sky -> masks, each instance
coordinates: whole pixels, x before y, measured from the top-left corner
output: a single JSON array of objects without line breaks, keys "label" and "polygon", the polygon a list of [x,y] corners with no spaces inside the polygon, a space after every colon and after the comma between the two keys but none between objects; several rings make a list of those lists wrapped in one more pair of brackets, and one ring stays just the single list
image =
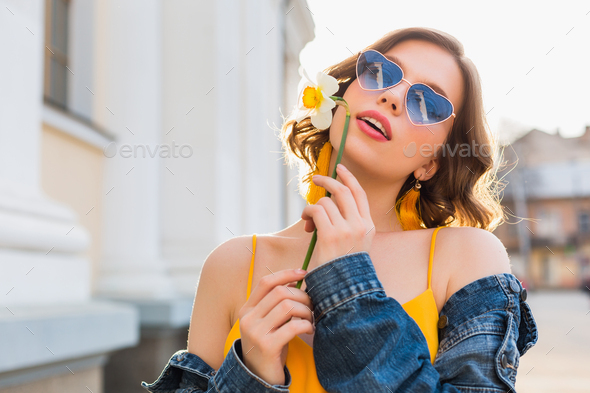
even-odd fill
[{"label": "sky", "polygon": [[534,128],[553,134],[558,132],[564,137],[575,137],[583,134],[586,125],[590,125],[590,1],[567,1],[553,2],[509,1],[480,2],[470,1],[438,1],[314,0],[306,0],[315,24],[315,39],[307,44],[300,54],[300,61],[310,76],[371,44],[388,32],[399,28],[417,26],[437,28],[454,36],[463,43],[466,56],[472,60],[478,69],[482,82],[484,105],[491,131],[497,134],[501,141],[509,142]]}]

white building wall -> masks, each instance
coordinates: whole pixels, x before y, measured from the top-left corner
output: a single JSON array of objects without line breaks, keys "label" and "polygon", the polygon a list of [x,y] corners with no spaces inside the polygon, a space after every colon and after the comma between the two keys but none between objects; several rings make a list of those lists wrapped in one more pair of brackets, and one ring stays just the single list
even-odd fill
[{"label": "white building wall", "polygon": [[[68,111],[91,122],[86,123],[43,104],[45,0],[30,0],[25,2],[0,0],[0,46],[9,61],[0,62],[0,287],[3,297],[0,324],[19,334],[0,339],[0,367],[0,388],[34,378],[20,370],[27,367],[40,367],[75,357],[93,357],[94,368],[105,363],[104,353],[137,343],[139,322],[154,328],[160,326],[176,328],[187,326],[200,268],[207,255],[220,243],[232,237],[277,231],[298,219],[305,202],[293,192],[296,170],[285,170],[275,129],[281,126],[280,108],[286,116],[292,107],[298,80],[299,52],[313,36],[313,23],[303,0],[224,0],[209,2],[146,0],[70,1]],[[105,148],[100,269],[92,278],[88,260],[79,256],[93,240],[72,209],[47,198],[40,189],[40,153],[42,121],[85,143]],[[40,331],[27,353],[11,363],[27,333],[24,324]],[[94,328],[106,332],[91,346],[81,345]],[[186,156],[160,157],[164,147],[176,146]],[[113,306],[96,298],[127,300],[132,306]],[[57,374],[55,365],[35,375]],[[57,335],[55,328],[63,323],[70,327]],[[57,356],[42,350],[47,345]],[[129,144],[130,154],[120,149]]]},{"label": "white building wall", "polygon": [[[25,392],[33,381],[46,379],[58,375],[75,375],[64,366],[69,363],[75,371],[100,370],[108,352],[137,343],[138,321],[136,310],[127,306],[92,300],[89,261],[80,255],[89,247],[91,239],[87,230],[79,224],[78,217],[72,208],[52,200],[41,189],[41,158],[42,126],[44,114],[43,87],[45,45],[45,0],[13,1],[1,0],[0,5],[0,46],[3,60],[0,64],[0,193],[0,292],[2,296],[0,314],[0,390],[13,386],[22,386]],[[98,388],[92,383],[88,383],[93,390]]]}]

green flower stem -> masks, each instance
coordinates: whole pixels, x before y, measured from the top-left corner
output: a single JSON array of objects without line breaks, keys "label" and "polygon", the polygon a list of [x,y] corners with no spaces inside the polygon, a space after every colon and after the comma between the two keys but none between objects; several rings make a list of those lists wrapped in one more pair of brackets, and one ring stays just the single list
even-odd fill
[{"label": "green flower stem", "polygon": [[[343,153],[348,131],[348,127],[350,118],[350,114],[348,105],[344,99],[340,97],[334,96],[329,97],[334,100],[336,104],[344,106],[346,110],[346,118],[343,132],[341,140],[338,154],[331,178],[336,179],[337,175],[336,167],[340,163]],[[317,227],[314,231],[307,253],[302,269],[307,270],[315,245],[317,241]],[[297,282],[296,288],[300,289],[302,284],[303,280]],[[326,196],[328,197],[332,196],[330,192],[326,191]]]}]

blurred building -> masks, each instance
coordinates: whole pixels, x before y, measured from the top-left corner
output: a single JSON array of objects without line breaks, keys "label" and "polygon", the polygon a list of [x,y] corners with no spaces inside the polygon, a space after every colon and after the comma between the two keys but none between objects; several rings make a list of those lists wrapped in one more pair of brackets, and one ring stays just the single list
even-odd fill
[{"label": "blurred building", "polygon": [[563,138],[559,133],[550,134],[534,129],[504,148],[504,158],[507,164],[504,180],[508,181],[502,202],[507,213],[517,216],[509,219],[513,223],[522,218],[531,219],[515,224],[503,224],[494,232],[503,242],[510,256],[516,274],[529,285],[539,288],[578,288],[590,273],[590,125],[582,136],[573,138]]},{"label": "blurred building", "polygon": [[298,219],[305,202],[295,191],[297,170],[285,167],[276,130],[295,104],[300,51],[314,36],[314,25],[305,0],[230,1],[96,0],[0,0],[0,38],[2,59],[0,72],[0,392],[141,392],[140,380],[154,381],[173,352],[186,347],[188,321],[203,260],[218,244],[236,235],[279,230]]}]

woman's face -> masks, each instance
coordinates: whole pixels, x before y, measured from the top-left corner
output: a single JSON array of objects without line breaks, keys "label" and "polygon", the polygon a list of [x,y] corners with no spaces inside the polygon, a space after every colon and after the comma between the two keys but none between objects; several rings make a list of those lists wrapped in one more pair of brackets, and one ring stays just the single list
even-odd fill
[{"label": "woman's face", "polygon": [[[412,171],[426,181],[438,170],[438,164],[433,159],[435,148],[440,149],[452,127],[453,116],[440,124],[425,126],[414,126],[409,120],[406,110],[405,95],[409,85],[403,81],[392,88],[380,91],[363,91],[356,78],[345,91],[344,98],[349,105],[351,114],[345,149],[341,162],[360,177],[366,176],[372,179],[390,181],[405,180]],[[453,105],[455,114],[459,114],[463,93],[463,82],[460,70],[452,56],[443,49],[432,43],[421,40],[408,40],[397,44],[383,55],[394,56],[400,60],[405,79],[414,84],[421,82],[432,86],[431,82],[442,88]],[[361,130],[362,112],[371,110],[377,111],[390,123],[391,139],[381,141],[372,138]],[[330,140],[335,150],[338,151],[345,121],[345,108],[338,106],[330,130]]]}]

